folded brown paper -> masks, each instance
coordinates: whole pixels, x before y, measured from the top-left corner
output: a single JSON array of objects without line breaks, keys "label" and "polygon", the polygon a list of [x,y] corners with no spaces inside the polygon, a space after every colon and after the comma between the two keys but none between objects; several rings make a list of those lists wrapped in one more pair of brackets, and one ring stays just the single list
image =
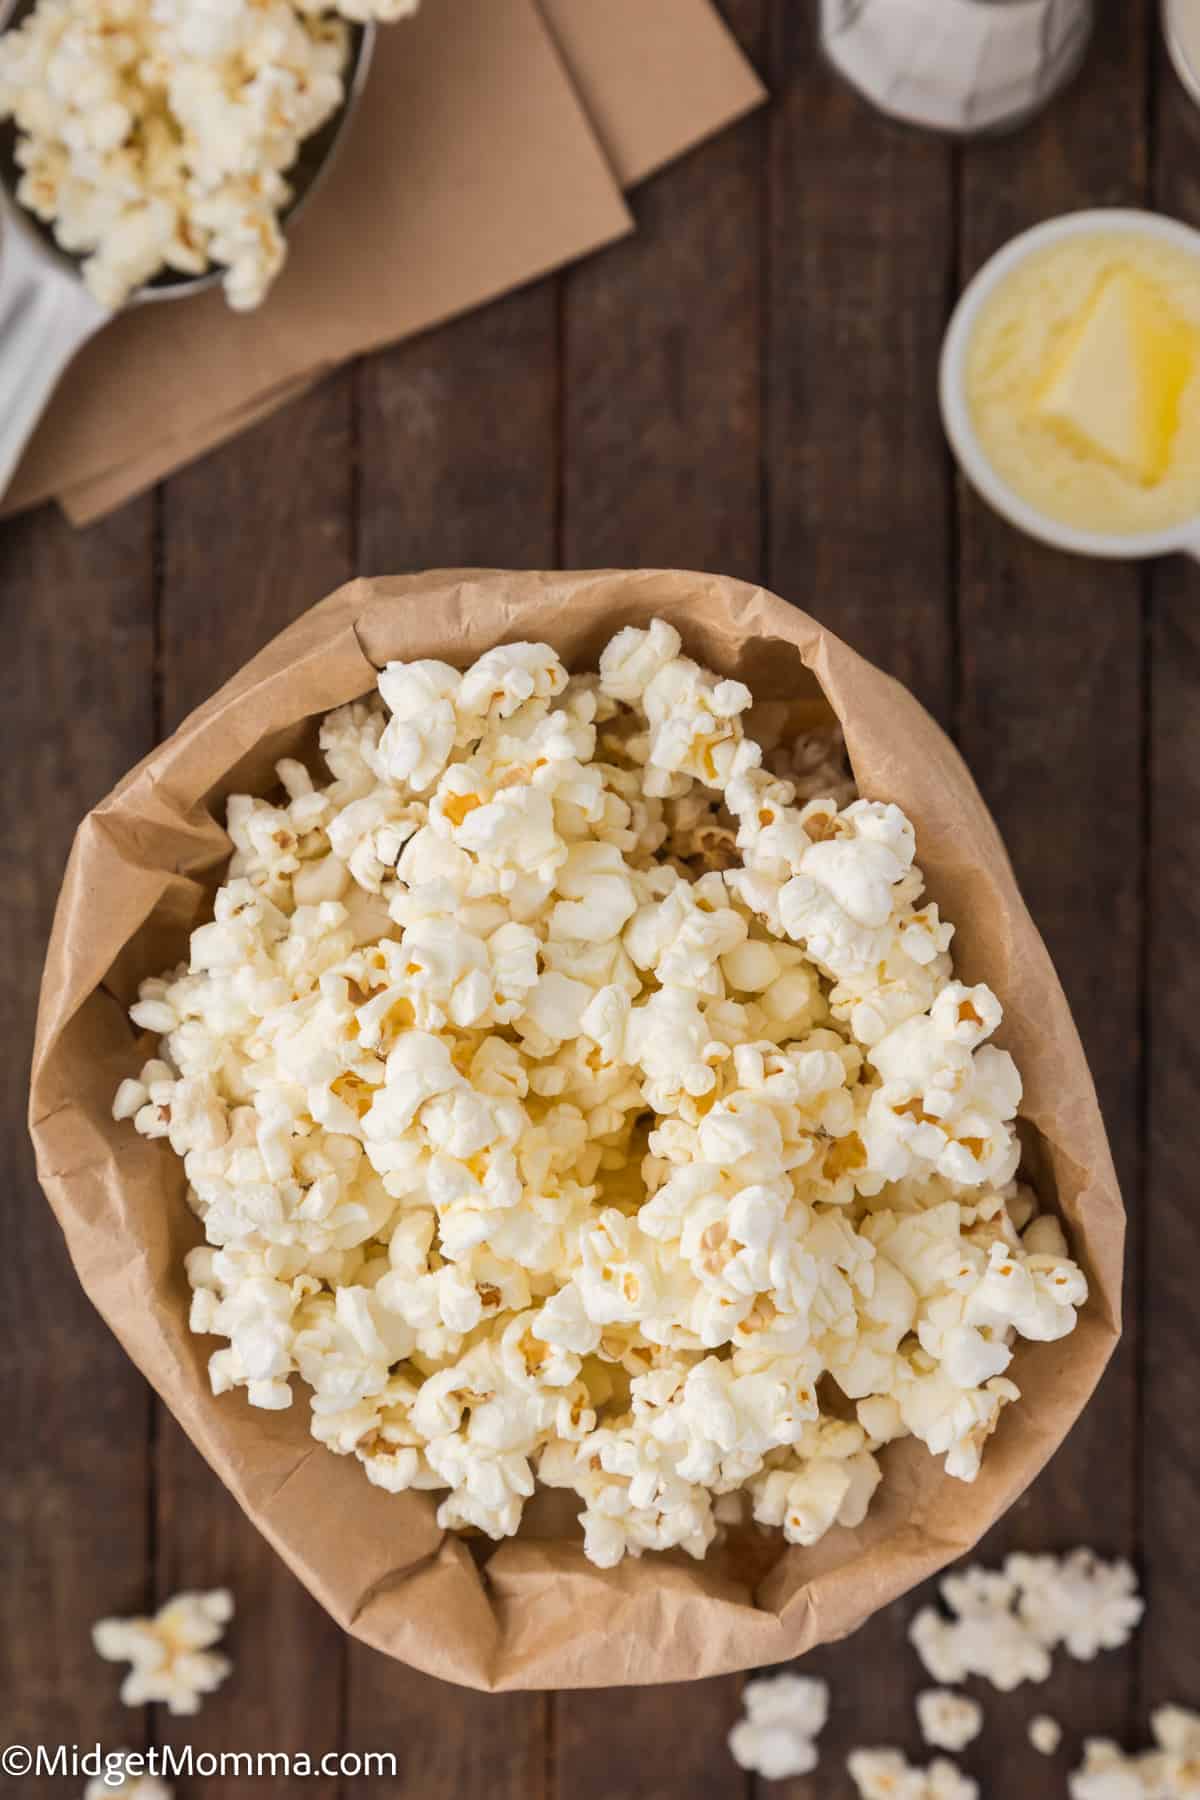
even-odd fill
[{"label": "folded brown paper", "polygon": [[[675,572],[555,574],[445,573],[352,583],[294,623],[155,751],[82,824],[70,860],[49,949],[35,1047],[31,1115],[39,1172],[89,1296],[244,1509],[333,1616],[363,1641],[430,1672],[477,1688],[504,1689],[665,1682],[778,1661],[853,1630],[871,1613],[968,1548],[1029,1483],[1071,1426],[1118,1339],[1123,1212],[1086,1062],[1052,964],[1023,904],[995,828],[959,756],[915,699],[803,613],[739,581]],[[689,651],[766,698],[823,693],[843,725],[857,781],[868,795],[901,803],[913,820],[931,894],[957,924],[956,963],[965,981],[987,980],[1005,1003],[1003,1038],[1024,1073],[1023,1135],[1042,1198],[1057,1201],[1092,1288],[1075,1333],[1059,1343],[1019,1347],[1013,1370],[1025,1398],[1007,1410],[973,1487],[948,1478],[921,1445],[904,1441],[883,1450],[884,1481],[862,1528],[833,1530],[814,1550],[786,1546],[780,1534],[732,1542],[700,1564],[674,1552],[601,1570],[586,1562],[579,1534],[527,1533],[496,1548],[480,1572],[464,1540],[440,1533],[429,1494],[388,1495],[368,1483],[356,1461],[335,1456],[310,1439],[303,1393],[287,1413],[255,1412],[240,1394],[213,1399],[205,1373],[211,1341],[190,1336],[183,1254],[200,1236],[184,1197],[183,1168],[164,1141],[147,1141],[110,1118],[114,1089],[143,1059],[125,1011],[139,979],[186,956],[188,931],[203,914],[231,847],[218,820],[230,790],[271,788],[275,758],[313,741],[315,718],[373,687],[377,667],[390,659],[438,656],[464,665],[497,640],[546,639],[575,667],[590,667],[614,630],[659,614],[679,626]]]},{"label": "folded brown paper", "polygon": [[758,105],[766,97],[764,89],[709,0],[540,0],[540,5],[621,187],[632,187],[695,144]]},{"label": "folded brown paper", "polygon": [[381,31],[374,68],[343,152],[297,227],[284,274],[259,312],[233,316],[219,292],[124,314],[88,345],[64,378],[4,503],[12,511],[56,494],[77,524],[97,516],[286,401],[306,383],[352,355],[416,333],[610,242],[633,226],[620,190],[759,102],[764,91],[706,0],[545,0],[549,22],[533,0],[428,0],[414,20]]}]

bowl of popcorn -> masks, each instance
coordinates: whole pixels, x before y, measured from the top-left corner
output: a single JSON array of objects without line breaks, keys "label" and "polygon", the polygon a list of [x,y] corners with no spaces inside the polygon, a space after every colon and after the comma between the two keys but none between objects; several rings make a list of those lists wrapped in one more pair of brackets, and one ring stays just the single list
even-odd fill
[{"label": "bowl of popcorn", "polygon": [[8,123],[7,178],[17,202],[78,265],[83,282],[99,306],[112,312],[138,294],[153,298],[205,277],[220,279],[228,304],[240,311],[260,305],[286,258],[284,223],[324,168],[347,109],[366,77],[372,22],[415,12],[417,0],[226,0],[198,7],[193,0],[25,0],[0,38],[0,121]]},{"label": "bowl of popcorn", "polygon": [[245,1509],[340,1623],[380,1649],[443,1676],[488,1689],[670,1680],[778,1661],[844,1632],[971,1545],[1036,1474],[1086,1401],[1118,1333],[1122,1210],[1091,1083],[1063,995],[984,806],[956,752],[912,697],[804,614],[760,590],[714,576],[647,571],[586,574],[449,573],[352,583],[276,639],[89,815],[76,839],[48,955],[30,1109],[41,1177],[90,1296]]},{"label": "bowl of popcorn", "polygon": [[418,0],[102,0],[20,0],[0,37],[0,495],[61,376],[77,351],[124,307],[188,297],[220,281],[228,305],[241,312],[259,306],[286,262],[286,235],[329,167],[366,81],[376,21],[412,15]]}]

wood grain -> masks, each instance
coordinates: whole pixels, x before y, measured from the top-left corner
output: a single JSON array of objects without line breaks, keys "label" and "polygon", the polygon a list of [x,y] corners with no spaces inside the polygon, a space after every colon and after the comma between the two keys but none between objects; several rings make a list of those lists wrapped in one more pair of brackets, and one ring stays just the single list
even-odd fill
[{"label": "wood grain", "polygon": [[[1145,1032],[1147,1119],[1141,1351],[1142,1405],[1140,1528],[1151,1624],[1140,1638],[1138,1727],[1144,1740],[1149,1709],[1172,1699],[1200,1708],[1200,1635],[1195,1626],[1200,1577],[1200,1422],[1195,1399],[1195,1283],[1200,1264],[1200,1215],[1195,1204],[1195,1169],[1200,1146],[1200,1039],[1195,1028],[1200,982],[1180,946],[1197,941],[1200,921],[1200,567],[1178,556],[1153,568],[1147,650],[1150,702],[1149,729]],[[1161,57],[1157,66],[1157,139],[1152,174],[1155,205],[1200,227],[1200,116]]]},{"label": "wood grain", "polygon": [[441,566],[541,567],[553,564],[558,481],[558,333],[556,285],[548,282],[508,297],[431,335],[367,359],[361,367],[359,571],[375,575]]},{"label": "wood grain", "polygon": [[383,1800],[383,1796],[410,1795],[415,1800],[461,1800],[464,1795],[494,1800],[548,1800],[548,1755],[551,1696],[538,1694],[484,1694],[452,1687],[395,1662],[363,1645],[350,1645],[346,1743],[356,1751],[389,1751],[397,1757],[397,1777],[365,1777],[346,1785],[354,1800]]},{"label": "wood grain", "polygon": [[[117,1701],[120,1671],[100,1662],[91,1646],[91,1626],[99,1616],[141,1609],[149,1596],[148,1389],[85,1297],[74,1276],[56,1223],[36,1183],[26,1126],[27,1046],[32,1040],[41,958],[71,837],[78,819],[152,743],[151,503],[147,501],[82,534],[48,511],[8,524],[0,541],[0,599],[7,650],[2,678],[4,750],[8,772],[0,802],[3,887],[0,999],[11,1042],[0,1077],[5,1215],[0,1359],[7,1423],[0,1553],[0,1674],[4,1695],[5,1743],[140,1745],[145,1723]],[[37,1783],[38,1794],[77,1797],[83,1784],[64,1775]],[[0,1792],[32,1786],[0,1777]]]},{"label": "wood grain", "polygon": [[820,63],[807,10],[773,0],[770,67],[767,358],[765,385],[766,579],[783,596],[810,610],[908,685],[938,718],[948,717],[954,675],[950,603],[948,462],[937,414],[935,372],[952,282],[955,228],[951,151],[942,140],[900,130],[874,114]]},{"label": "wood grain", "polygon": [[[1139,1218],[1140,1073],[1143,681],[1141,573],[1134,567],[1064,557],[1022,538],[961,486],[961,745],[1004,834],[1028,903],[1055,959],[1089,1055],[1132,1221],[1127,1302],[1136,1296]],[[1145,196],[1145,7],[1099,9],[1096,39],[1082,77],[1028,132],[1005,142],[970,147],[962,159],[962,276],[965,280],[1008,236],[1049,215],[1085,205],[1136,204]],[[1090,1408],[1034,1487],[985,1542],[984,1555],[996,1560],[1010,1547],[1061,1549],[1085,1542],[1106,1553],[1137,1553],[1139,1402],[1133,1316],[1128,1335]],[[996,1766],[1010,1751],[1027,1800],[1061,1794],[1083,1732],[1119,1735],[1132,1717],[1137,1650],[1134,1646],[1085,1666],[1061,1657],[1048,1704],[1069,1734],[1057,1758],[1040,1758],[1022,1740],[1030,1692],[988,1697],[988,1727],[978,1749],[979,1767]]]},{"label": "wood grain", "polygon": [[352,368],[333,376],[245,434],[177,474],[163,486],[160,554],[162,589],[159,673],[163,731],[171,730],[273,635],[355,571],[355,429]]},{"label": "wood grain", "polygon": [[[633,193],[638,233],[567,273],[563,285],[563,566],[626,566],[708,568],[754,580],[758,572],[762,521],[760,502],[764,171],[765,115],[757,114],[703,147]],[[736,0],[724,10],[745,51],[761,67],[765,45],[764,0]]]}]

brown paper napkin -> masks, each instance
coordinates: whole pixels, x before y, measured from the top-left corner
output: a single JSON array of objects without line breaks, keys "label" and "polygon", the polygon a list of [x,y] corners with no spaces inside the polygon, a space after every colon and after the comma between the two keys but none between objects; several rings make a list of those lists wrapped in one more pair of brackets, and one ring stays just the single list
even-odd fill
[{"label": "brown paper napkin", "polygon": [[762,102],[767,93],[709,0],[540,0],[541,10],[568,65],[593,125],[622,188],[629,188]]},{"label": "brown paper napkin", "polygon": [[260,312],[233,316],[218,293],[125,314],[87,347],[65,378],[22,463],[4,508],[12,512],[55,494],[75,523],[86,523],[268,413],[347,357],[423,330],[612,241],[633,227],[621,190],[760,102],[764,90],[706,0],[544,0],[544,14],[534,0],[429,0],[415,20],[381,32],[375,67],[343,153],[296,230],[286,271]]}]

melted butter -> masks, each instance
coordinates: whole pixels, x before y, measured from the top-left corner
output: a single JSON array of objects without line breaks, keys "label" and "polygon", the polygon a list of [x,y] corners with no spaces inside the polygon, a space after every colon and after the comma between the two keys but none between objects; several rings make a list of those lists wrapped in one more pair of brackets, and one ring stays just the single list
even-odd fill
[{"label": "melted butter", "polygon": [[1120,268],[1103,278],[1090,302],[1068,332],[1063,346],[1053,358],[1035,399],[1035,411],[1083,454],[1107,461],[1133,481],[1150,486],[1165,477],[1179,421],[1180,401],[1196,362],[1196,335],[1174,317],[1157,288],[1132,269]]},{"label": "melted butter", "polygon": [[1063,239],[1026,259],[996,288],[980,315],[966,358],[967,401],[980,445],[998,472],[1020,496],[1046,516],[1088,530],[1118,535],[1165,529],[1200,517],[1200,254],[1135,232]]}]

